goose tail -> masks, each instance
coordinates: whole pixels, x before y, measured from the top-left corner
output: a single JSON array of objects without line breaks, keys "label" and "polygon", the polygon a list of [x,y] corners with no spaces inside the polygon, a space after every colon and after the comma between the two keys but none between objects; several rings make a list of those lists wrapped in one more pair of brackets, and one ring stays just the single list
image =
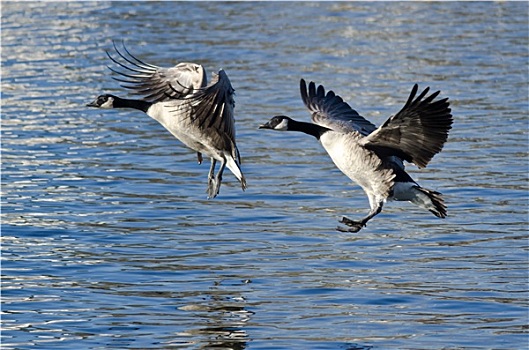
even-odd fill
[{"label": "goose tail", "polygon": [[447,217],[447,208],[441,193],[417,186],[415,188],[417,192],[415,198],[411,200],[411,202],[423,208],[428,210],[433,213],[436,217],[443,218]]},{"label": "goose tail", "polygon": [[243,192],[247,187],[246,180],[244,174],[243,174],[239,164],[233,157],[229,156],[227,159],[226,165],[230,171],[234,174],[236,178],[240,181]]}]

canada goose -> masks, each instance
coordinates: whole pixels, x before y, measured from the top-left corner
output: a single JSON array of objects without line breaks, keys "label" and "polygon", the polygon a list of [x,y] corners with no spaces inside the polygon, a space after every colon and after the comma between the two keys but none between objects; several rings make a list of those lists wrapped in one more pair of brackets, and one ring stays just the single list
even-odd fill
[{"label": "canada goose", "polygon": [[[207,193],[209,199],[218,196],[224,170],[226,165],[241,183],[242,189],[246,190],[246,181],[240,167],[240,156],[235,139],[235,124],[233,113],[235,104],[233,98],[234,90],[226,73],[220,69],[209,85],[202,65],[191,63],[180,63],[170,68],[163,68],[143,62],[132,55],[123,44],[124,52],[119,51],[114,42],[114,49],[124,62],[115,58],[107,51],[108,57],[122,69],[107,68],[122,77],[113,78],[122,83],[122,87],[134,90],[136,94],[142,95],[145,99],[127,99],[108,94],[101,95],[86,106],[100,108],[131,108],[141,110],[164,126],[169,132],[188,147],[197,152],[198,162],[202,163],[202,152],[212,159],[209,172]],[[214,174],[217,160],[221,163],[219,170]]]},{"label": "canada goose", "polygon": [[367,195],[371,210],[362,220],[356,221],[343,217],[340,222],[348,226],[348,230],[338,226],[338,230],[346,232],[358,232],[372,218],[381,212],[383,205],[387,200],[408,201],[428,210],[441,219],[446,217],[446,207],[441,193],[423,188],[416,183],[404,169],[403,159],[420,167],[425,167],[436,153],[441,151],[453,122],[448,98],[432,101],[439,95],[438,91],[425,98],[430,88],[426,89],[415,99],[419,85],[415,84],[406,103],[402,109],[378,128],[361,116],[331,90],[326,93],[323,86],[316,87],[312,81],[307,88],[305,81],[301,78],[300,87],[302,100],[312,115],[312,123],[296,121],[286,116],[276,116],[259,128],[266,129],[303,132],[313,136],[319,140],[337,167],[346,175],[363,188]]}]

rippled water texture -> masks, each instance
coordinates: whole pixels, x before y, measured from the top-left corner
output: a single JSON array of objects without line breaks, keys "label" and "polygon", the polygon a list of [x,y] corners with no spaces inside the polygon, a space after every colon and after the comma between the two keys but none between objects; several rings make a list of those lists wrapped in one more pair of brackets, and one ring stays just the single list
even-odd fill
[{"label": "rippled water texture", "polygon": [[[2,349],[219,348],[240,349],[527,349],[528,265],[528,2],[368,3],[344,2],[226,3],[204,2],[2,2]],[[423,186],[444,192],[450,213],[444,221],[407,203],[391,203],[363,230],[354,235],[334,231],[340,216],[359,217],[368,212],[365,194],[336,169],[319,144],[306,135],[260,131],[256,127],[278,113],[309,121],[298,91],[299,78],[314,80],[341,95],[351,106],[378,125],[402,107],[414,82],[438,90],[451,99],[455,124],[444,150],[425,169],[407,168]],[[154,121],[136,110],[94,110],[84,106],[102,92],[127,96],[105,66],[110,63],[104,51],[123,38],[132,53],[153,64],[169,66],[181,61],[201,62],[210,72],[223,67],[236,90],[237,135],[249,188],[244,194],[232,174],[226,171],[219,198],[207,201],[205,192],[208,164],[197,165],[195,156]]]}]

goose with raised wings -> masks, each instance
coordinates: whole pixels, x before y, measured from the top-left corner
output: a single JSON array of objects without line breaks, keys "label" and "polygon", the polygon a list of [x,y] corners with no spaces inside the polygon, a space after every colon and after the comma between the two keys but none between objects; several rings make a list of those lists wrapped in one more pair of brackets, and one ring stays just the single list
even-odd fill
[{"label": "goose with raised wings", "polygon": [[340,221],[349,228],[338,227],[339,231],[357,232],[364,227],[368,221],[381,212],[384,204],[387,200],[408,201],[431,212],[439,218],[445,218],[447,214],[446,207],[441,193],[421,187],[405,170],[403,161],[413,163],[420,168],[425,167],[436,153],[440,152],[447,139],[453,121],[447,98],[434,101],[440,92],[438,91],[428,96],[429,87],[417,96],[418,84],[414,85],[409,97],[403,108],[378,128],[360,115],[331,90],[326,93],[323,86],[316,87],[314,82],[309,82],[308,89],[305,80],[301,79],[300,86],[302,100],[311,113],[312,123],[297,121],[283,115],[276,116],[259,128],[266,129],[303,132],[318,139],[337,167],[364,190],[369,200],[370,212],[360,220],[352,220],[344,216]]},{"label": "goose with raised wings", "polygon": [[[120,82],[122,87],[133,90],[135,94],[142,95],[143,99],[127,99],[108,94],[101,95],[86,106],[106,109],[111,108],[133,108],[144,112],[163,126],[174,136],[188,147],[197,152],[198,162],[203,162],[202,153],[212,159],[208,177],[207,196],[212,199],[218,195],[222,180],[223,172],[226,166],[241,183],[242,189],[246,190],[246,181],[240,166],[241,161],[236,142],[234,111],[234,90],[228,77],[224,70],[219,70],[208,85],[204,67],[199,64],[186,62],[178,63],[174,67],[166,68],[146,63],[135,57],[123,46],[123,50],[119,50],[114,42],[114,49],[118,57],[114,57],[107,51],[108,56],[117,68],[108,67],[111,71],[119,76],[113,78]],[[220,162],[220,166],[215,176],[216,162]]]}]

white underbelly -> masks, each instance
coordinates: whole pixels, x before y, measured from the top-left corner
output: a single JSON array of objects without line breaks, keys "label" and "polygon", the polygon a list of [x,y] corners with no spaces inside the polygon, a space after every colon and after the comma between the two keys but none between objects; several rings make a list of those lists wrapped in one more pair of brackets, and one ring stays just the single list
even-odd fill
[{"label": "white underbelly", "polygon": [[178,114],[167,116],[167,110],[161,104],[155,104],[149,109],[147,114],[158,122],[176,138],[189,148],[195,151],[216,159],[221,161],[222,157],[219,151],[207,146],[202,140],[199,130],[189,123],[189,118],[184,118],[178,119]]},{"label": "white underbelly", "polygon": [[339,170],[356,183],[362,187],[365,188],[369,186],[366,176],[366,169],[362,167],[359,162],[361,160],[358,154],[358,146],[352,143],[342,134],[337,133],[333,133],[327,137],[326,137],[325,133],[320,140],[323,146]]},{"label": "white underbelly", "polygon": [[322,144],[337,167],[347,176],[361,187],[363,188],[365,192],[381,198],[385,198],[390,194],[393,184],[394,173],[391,169],[383,167],[382,161],[373,152],[366,149],[358,143],[361,138],[353,133],[346,134],[335,132],[328,132],[320,138]]}]

